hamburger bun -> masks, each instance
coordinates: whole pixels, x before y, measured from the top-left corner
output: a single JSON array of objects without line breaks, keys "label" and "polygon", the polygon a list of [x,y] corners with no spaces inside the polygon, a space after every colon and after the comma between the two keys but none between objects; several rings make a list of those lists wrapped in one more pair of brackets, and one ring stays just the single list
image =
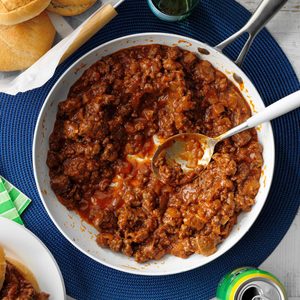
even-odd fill
[{"label": "hamburger bun", "polygon": [[5,278],[6,270],[6,263],[4,251],[2,247],[0,245],[0,292],[1,290],[2,289]]},{"label": "hamburger bun", "polygon": [[14,71],[26,69],[34,63],[51,48],[55,35],[55,29],[50,20],[47,14],[44,12],[33,19],[17,25],[10,26],[0,25],[0,71]]},{"label": "hamburger bun", "polygon": [[49,4],[51,0],[0,0],[0,25],[13,25],[21,23],[31,19],[35,17],[45,10]]},{"label": "hamburger bun", "polygon": [[97,0],[52,0],[48,8],[49,11],[56,13],[63,16],[72,16],[80,14],[87,10],[97,2]]}]

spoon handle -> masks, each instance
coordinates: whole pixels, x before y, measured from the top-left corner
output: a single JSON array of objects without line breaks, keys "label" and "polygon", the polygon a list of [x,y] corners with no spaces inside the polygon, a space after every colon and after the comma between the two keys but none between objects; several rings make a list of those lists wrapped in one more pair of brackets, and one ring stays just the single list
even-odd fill
[{"label": "spoon handle", "polygon": [[249,128],[255,127],[256,126],[262,123],[272,120],[289,112],[300,107],[300,91],[297,91],[287,96],[267,107],[263,110],[250,118],[246,121],[248,124]]},{"label": "spoon handle", "polygon": [[233,128],[227,132],[221,135],[217,138],[219,142],[220,141],[245,130],[257,126],[262,123],[272,120],[289,112],[300,107],[300,90],[295,92],[270,105],[264,109],[260,112],[254,115],[243,123]]}]

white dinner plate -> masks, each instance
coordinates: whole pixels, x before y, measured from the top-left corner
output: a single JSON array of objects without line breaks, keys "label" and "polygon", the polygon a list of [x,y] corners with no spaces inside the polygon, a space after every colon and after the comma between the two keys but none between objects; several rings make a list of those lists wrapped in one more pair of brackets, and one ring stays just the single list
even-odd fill
[{"label": "white dinner plate", "polygon": [[53,256],[43,243],[31,232],[23,226],[2,217],[0,217],[0,245],[4,248],[6,255],[19,261],[30,269],[37,279],[41,291],[50,294],[49,300],[65,300],[66,298],[65,288],[63,278],[58,266]]}]

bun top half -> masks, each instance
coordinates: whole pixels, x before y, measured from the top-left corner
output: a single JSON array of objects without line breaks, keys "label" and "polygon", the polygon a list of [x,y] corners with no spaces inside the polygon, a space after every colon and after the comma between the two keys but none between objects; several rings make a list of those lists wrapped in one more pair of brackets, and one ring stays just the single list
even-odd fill
[{"label": "bun top half", "polygon": [[63,16],[74,16],[83,13],[97,2],[97,0],[52,0],[48,8],[48,11],[56,13]]},{"label": "bun top half", "polygon": [[23,23],[11,26],[0,25],[0,72],[22,70],[28,68],[34,63],[51,48],[55,35],[55,29],[50,20],[47,13],[43,12],[38,16],[30,20]]},{"label": "bun top half", "polygon": [[18,24],[31,19],[38,15],[47,8],[51,0],[0,0],[0,25],[13,25]]}]

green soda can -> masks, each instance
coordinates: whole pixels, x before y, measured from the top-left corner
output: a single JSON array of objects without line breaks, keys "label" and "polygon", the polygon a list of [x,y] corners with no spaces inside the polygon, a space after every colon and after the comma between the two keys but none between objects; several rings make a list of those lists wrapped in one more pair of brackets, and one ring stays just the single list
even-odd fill
[{"label": "green soda can", "polygon": [[256,268],[248,267],[244,267],[235,270],[225,275],[221,280],[217,288],[217,293],[216,298],[220,300],[288,300],[285,289],[281,282],[273,275],[270,273]]}]

